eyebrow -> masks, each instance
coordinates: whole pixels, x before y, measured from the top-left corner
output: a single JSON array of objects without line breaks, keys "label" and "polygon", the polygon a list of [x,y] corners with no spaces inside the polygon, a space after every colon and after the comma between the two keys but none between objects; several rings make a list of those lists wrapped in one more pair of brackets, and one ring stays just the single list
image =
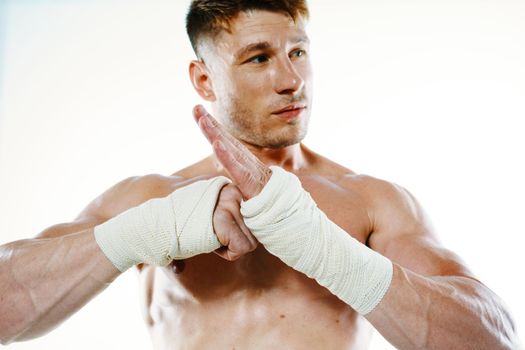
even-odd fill
[{"label": "eyebrow", "polygon": [[[271,48],[271,44],[266,41],[262,41],[264,42],[258,42],[250,44],[240,49],[235,55],[236,60],[240,59],[248,54],[252,52],[257,51],[267,50]],[[306,43],[307,44],[310,42],[307,36],[300,36],[293,38],[291,41],[292,44],[302,43]]]},{"label": "eyebrow", "polygon": [[259,42],[250,44],[240,49],[235,55],[236,59],[239,59],[243,57],[251,52],[256,51],[266,50],[270,48],[271,47],[270,43],[265,41],[266,42]]}]

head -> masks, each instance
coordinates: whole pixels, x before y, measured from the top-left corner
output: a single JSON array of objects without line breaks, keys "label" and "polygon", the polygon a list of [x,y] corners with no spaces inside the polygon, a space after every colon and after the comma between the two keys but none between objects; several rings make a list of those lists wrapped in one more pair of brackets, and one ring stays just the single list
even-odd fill
[{"label": "head", "polygon": [[308,12],[305,0],[193,0],[187,18],[187,31],[198,59],[190,62],[190,79],[200,96],[211,103],[213,113],[232,134],[240,140],[259,147],[280,148],[300,142],[306,134],[311,107],[312,77],[309,56],[309,41],[305,31]]}]

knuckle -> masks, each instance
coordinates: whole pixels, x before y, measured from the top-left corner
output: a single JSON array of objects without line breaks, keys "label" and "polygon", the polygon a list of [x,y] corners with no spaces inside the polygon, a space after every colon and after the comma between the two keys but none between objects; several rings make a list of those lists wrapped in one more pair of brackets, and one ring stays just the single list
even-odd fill
[{"label": "knuckle", "polygon": [[257,244],[258,245],[256,241],[250,241],[250,250],[248,251],[253,251],[257,248]]},{"label": "knuckle", "polygon": [[242,198],[242,195],[239,189],[236,185],[232,184],[229,184],[227,189],[227,193],[225,195],[226,199],[227,199],[231,201],[236,201],[236,199],[241,198]]},{"label": "knuckle", "polygon": [[252,249],[252,245],[245,237],[240,244],[239,249],[241,252],[246,253],[250,252],[254,249]]},{"label": "knuckle", "polygon": [[240,257],[240,255],[235,253],[233,255],[232,253],[229,257],[229,261],[234,261],[239,259]]}]

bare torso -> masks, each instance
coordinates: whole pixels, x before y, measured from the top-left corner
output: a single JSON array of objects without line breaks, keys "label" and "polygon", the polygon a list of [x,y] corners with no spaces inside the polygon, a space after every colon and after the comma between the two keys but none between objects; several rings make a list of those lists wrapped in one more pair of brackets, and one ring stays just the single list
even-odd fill
[{"label": "bare torso", "polygon": [[[368,346],[372,329],[369,323],[348,306],[315,281],[290,268],[259,245],[256,250],[233,262],[224,260],[215,254],[204,254],[160,268],[145,266],[140,269],[143,313],[156,349],[267,349],[271,348],[288,349],[318,348],[337,349],[362,349]],[[361,242],[366,243],[371,231],[371,224],[367,208],[365,188],[362,184],[362,177],[330,161],[311,153],[308,167],[295,172],[306,189],[329,218]],[[176,185],[169,183],[215,176],[221,174],[212,158],[208,158],[179,172],[172,177],[161,177],[154,191],[144,194],[144,200],[169,194]],[[344,179],[345,187],[340,185]]]}]

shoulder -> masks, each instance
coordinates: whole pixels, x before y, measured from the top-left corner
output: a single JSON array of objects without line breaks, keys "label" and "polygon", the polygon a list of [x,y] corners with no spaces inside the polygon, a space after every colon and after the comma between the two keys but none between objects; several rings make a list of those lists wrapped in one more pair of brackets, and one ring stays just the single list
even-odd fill
[{"label": "shoulder", "polygon": [[93,200],[80,214],[78,218],[94,216],[104,220],[111,218],[130,208],[138,205],[150,199],[163,197],[167,195],[185,184],[189,180],[181,176],[168,176],[157,174],[149,174],[140,176],[131,176],[115,184]]},{"label": "shoulder", "polygon": [[[348,171],[333,176],[331,182],[336,184],[342,191],[346,191],[346,197],[353,197],[348,194],[358,195],[361,200],[362,207],[366,208],[371,225],[367,243],[369,247],[392,260],[392,261],[413,271],[425,275],[450,275],[473,276],[460,257],[451,251],[442,246],[429,218],[415,197],[405,188],[395,183],[371,176]],[[357,210],[354,206],[351,210]]]},{"label": "shoulder", "polygon": [[340,166],[330,177],[330,181],[335,184],[342,190],[354,197],[358,197],[370,220],[370,230],[369,245],[378,248],[386,243],[404,236],[423,236],[434,240],[435,234],[431,221],[421,205],[413,195],[404,187],[396,183],[366,174],[361,174]]},{"label": "shoulder", "polygon": [[409,205],[415,201],[414,197],[403,187],[397,184],[372,176],[365,174],[361,174],[331,160],[302,146],[310,157],[309,160],[310,166],[308,172],[313,175],[323,178],[345,191],[353,192],[360,195],[364,199],[373,207],[389,205],[397,205],[401,203]]},{"label": "shoulder", "polygon": [[391,231],[400,234],[404,231],[412,231],[417,230],[416,225],[421,229],[430,230],[430,222],[421,205],[417,200],[406,188],[395,183],[368,175],[349,173],[340,177],[339,183],[342,187],[359,193],[362,198],[366,201],[374,231],[387,231]]},{"label": "shoulder", "polygon": [[92,201],[79,216],[97,216],[106,220],[113,217],[130,208],[138,205],[150,199],[164,197],[168,195],[179,188],[186,186],[196,181],[203,180],[220,175],[225,175],[214,171],[211,162],[211,156],[180,170],[171,175],[151,174],[140,176],[133,176],[125,179],[114,185]]},{"label": "shoulder", "polygon": [[351,190],[360,192],[373,207],[382,206],[387,206],[392,205],[399,206],[401,203],[404,206],[408,205],[410,209],[416,209],[412,207],[415,204],[416,200],[412,194],[405,188],[396,183],[368,175],[364,174],[348,173],[341,175],[338,179],[338,184],[342,187]]},{"label": "shoulder", "polygon": [[91,228],[102,223],[128,209],[144,202],[151,198],[166,196],[178,187],[185,183],[186,179],[180,177],[170,176],[165,176],[157,174],[150,174],[150,175],[130,177],[119,182],[108,189],[89,203],[73,221],[54,225],[45,229],[36,236],[40,238],[49,238],[61,236]]}]

